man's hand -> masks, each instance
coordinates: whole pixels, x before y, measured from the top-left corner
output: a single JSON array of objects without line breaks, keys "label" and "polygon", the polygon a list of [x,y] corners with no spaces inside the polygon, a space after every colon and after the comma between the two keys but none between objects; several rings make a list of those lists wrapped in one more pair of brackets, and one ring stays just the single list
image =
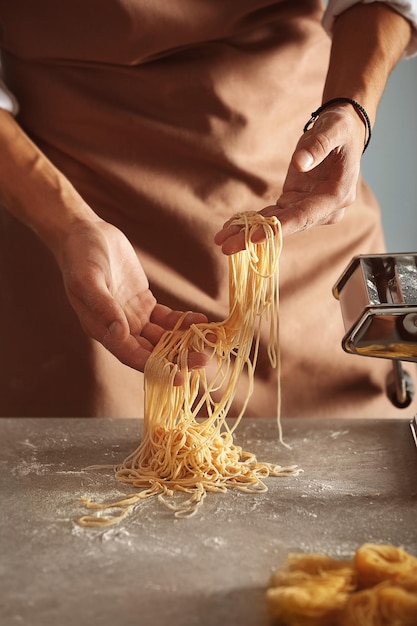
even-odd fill
[{"label": "man's hand", "polygon": [[[91,337],[100,342],[122,362],[135,369],[143,371],[152,350],[165,331],[173,328],[183,313],[157,303],[149,288],[148,280],[132,246],[122,232],[107,222],[98,220],[77,222],[63,241],[57,259],[62,272],[68,298],[78,316],[84,331]],[[207,356],[199,353],[191,353],[189,361],[189,368],[202,367],[207,361]],[[206,322],[207,318],[203,314],[191,313],[185,317],[183,324],[184,329],[193,323]],[[181,374],[177,374],[175,384],[181,384],[183,380]]]},{"label": "man's hand", "polygon": [[[282,193],[275,205],[265,207],[259,212],[268,216],[275,215],[281,222],[283,234],[287,235],[320,225],[336,223],[342,219],[345,210],[355,199],[365,136],[365,128],[362,120],[350,104],[339,104],[324,110],[311,129],[301,136],[291,160]],[[225,254],[232,254],[244,248],[244,238],[238,227],[231,227],[227,221],[222,230],[215,235],[215,241],[222,249]],[[252,237],[254,241],[261,241],[264,233],[260,231]]]}]

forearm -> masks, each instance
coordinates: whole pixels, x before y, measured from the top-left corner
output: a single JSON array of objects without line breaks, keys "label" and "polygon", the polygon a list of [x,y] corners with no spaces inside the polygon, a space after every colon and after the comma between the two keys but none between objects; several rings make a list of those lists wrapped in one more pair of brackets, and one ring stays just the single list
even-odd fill
[{"label": "forearm", "polygon": [[411,34],[411,26],[406,19],[383,3],[376,2],[369,4],[358,3],[338,16],[334,23],[331,55],[328,73],[323,94],[323,103],[335,97],[349,97],[360,103],[366,110],[373,124],[375,120],[377,108],[390,74],[409,42]]},{"label": "forearm", "polygon": [[76,221],[98,219],[68,180],[46,157],[28,137],[8,112],[0,110],[0,202],[21,221],[34,230],[56,256],[59,252],[60,243]]}]

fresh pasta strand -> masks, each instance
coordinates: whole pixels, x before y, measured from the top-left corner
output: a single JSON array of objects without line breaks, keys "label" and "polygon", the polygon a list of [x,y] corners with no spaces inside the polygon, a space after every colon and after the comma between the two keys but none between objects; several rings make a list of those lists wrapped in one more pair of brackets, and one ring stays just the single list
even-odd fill
[{"label": "fresh pasta strand", "polygon": [[[144,431],[141,443],[115,470],[116,480],[142,490],[116,502],[97,504],[85,499],[86,506],[95,510],[116,509],[121,512],[109,516],[83,516],[77,521],[84,526],[105,526],[119,522],[141,499],[156,496],[180,518],[195,514],[208,492],[223,492],[232,488],[251,493],[268,490],[263,480],[268,476],[290,476],[300,472],[295,466],[284,467],[257,461],[256,457],[235,444],[233,434],[243,415],[253,388],[253,382],[260,341],[261,319],[269,321],[268,355],[272,367],[276,368],[279,382],[279,303],[278,272],[282,241],[281,227],[276,217],[265,217],[255,212],[237,214],[231,223],[245,230],[245,250],[229,257],[229,314],[225,321],[195,324],[185,331],[181,329],[182,318],[173,330],[165,333],[148,359],[145,370],[145,396]],[[226,419],[242,373],[246,368],[250,382],[242,409],[231,427]],[[188,354],[193,351],[208,351],[217,368],[209,381],[205,368],[188,370]],[[254,243],[251,238],[260,227],[264,231],[264,242]],[[278,383],[277,414],[279,437],[282,443],[280,423],[280,389]],[[172,385],[177,370],[183,373],[184,385]],[[184,500],[171,499],[175,491],[185,494]]]}]

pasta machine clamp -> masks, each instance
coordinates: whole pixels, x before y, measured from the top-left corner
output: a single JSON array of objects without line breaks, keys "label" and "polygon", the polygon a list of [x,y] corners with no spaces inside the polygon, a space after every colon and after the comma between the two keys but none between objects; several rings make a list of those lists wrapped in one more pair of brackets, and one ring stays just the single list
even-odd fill
[{"label": "pasta machine clamp", "polygon": [[398,254],[384,254],[362,255],[353,258],[333,288],[333,295],[339,300],[346,333],[342,340],[342,348],[349,353],[392,360],[393,367],[387,379],[386,388],[389,399],[397,408],[407,408],[413,400],[415,390],[411,376],[402,366],[402,361],[417,363],[417,253],[400,253]]}]

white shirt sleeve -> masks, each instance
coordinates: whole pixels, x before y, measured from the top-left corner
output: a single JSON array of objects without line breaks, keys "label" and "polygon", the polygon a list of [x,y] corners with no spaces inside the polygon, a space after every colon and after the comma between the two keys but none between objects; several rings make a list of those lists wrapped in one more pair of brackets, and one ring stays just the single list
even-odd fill
[{"label": "white shirt sleeve", "polygon": [[16,99],[3,82],[1,72],[1,64],[0,67],[0,108],[9,111],[12,115],[16,115],[18,111],[18,104]]},{"label": "white shirt sleeve", "polygon": [[335,17],[354,5],[360,2],[369,3],[377,1],[381,1],[391,7],[410,21],[413,28],[412,36],[409,44],[403,55],[405,57],[410,57],[417,54],[417,0],[329,0],[325,12],[322,23],[325,30],[331,35],[332,30]]}]

